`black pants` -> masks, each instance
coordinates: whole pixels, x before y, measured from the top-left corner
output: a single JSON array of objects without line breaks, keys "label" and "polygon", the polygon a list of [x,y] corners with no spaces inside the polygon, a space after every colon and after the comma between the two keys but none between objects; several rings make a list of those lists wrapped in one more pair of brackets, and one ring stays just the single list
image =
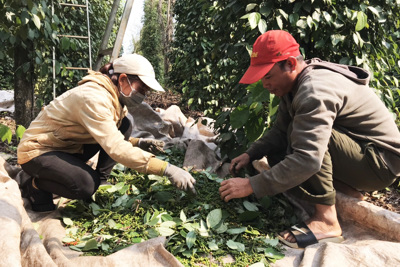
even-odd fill
[{"label": "black pants", "polygon": [[[94,192],[98,189],[101,179],[106,179],[109,175],[116,162],[103,150],[99,144],[86,144],[83,148],[83,154],[72,154],[56,151],[46,153],[35,158],[26,163],[21,165],[22,169],[31,176],[35,178],[35,184],[39,189],[71,199],[87,199],[91,197]],[[128,118],[125,117],[122,121],[119,131],[125,136],[125,140],[128,140],[132,131],[132,126]],[[99,151],[99,155],[96,170],[85,163]]]}]

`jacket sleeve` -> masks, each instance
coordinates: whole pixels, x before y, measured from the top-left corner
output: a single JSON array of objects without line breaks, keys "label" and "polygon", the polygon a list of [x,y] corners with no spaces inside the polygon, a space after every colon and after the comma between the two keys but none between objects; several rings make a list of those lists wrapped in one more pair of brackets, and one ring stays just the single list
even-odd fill
[{"label": "jacket sleeve", "polygon": [[275,165],[270,169],[250,178],[251,185],[257,197],[261,197],[265,195],[273,195],[283,192],[300,184],[319,171],[321,167],[323,158],[326,151],[331,134],[333,124],[338,110],[342,105],[343,99],[330,88],[335,85],[328,82],[313,84],[310,82],[305,82],[299,89],[292,104],[294,115],[292,125],[292,130],[289,135],[292,153],[288,154],[283,160]]},{"label": "jacket sleeve", "polygon": [[161,175],[163,174],[167,163],[158,159],[152,154],[142,150],[136,146],[134,146],[128,141],[124,140],[123,134],[118,130],[115,119],[115,111],[112,106],[111,101],[107,96],[104,97],[85,95],[86,100],[79,110],[78,119],[79,117],[80,122],[111,158],[117,162],[140,172]]}]

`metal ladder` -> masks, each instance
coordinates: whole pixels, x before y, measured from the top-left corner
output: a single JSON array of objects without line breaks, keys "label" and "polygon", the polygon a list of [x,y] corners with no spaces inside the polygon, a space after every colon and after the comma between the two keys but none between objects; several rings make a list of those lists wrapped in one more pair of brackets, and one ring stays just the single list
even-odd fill
[{"label": "metal ladder", "polygon": [[134,1],[135,0],[127,0],[125,6],[124,10],[119,26],[119,28],[114,46],[110,48],[106,48],[110,37],[116,14],[120,1],[121,0],[114,0],[114,1],[108,22],[107,23],[106,29],[102,39],[97,58],[93,69],[98,71],[102,65],[103,58],[107,55],[111,55],[110,62],[119,57],[120,52],[123,40],[129,18]]},{"label": "metal ladder", "polygon": [[[114,0],[113,4],[107,24],[106,29],[101,42],[96,62],[93,69],[97,71],[100,69],[104,56],[111,55],[111,61],[118,57],[122,46],[123,39],[126,29],[127,25],[134,1],[135,0],[127,0],[125,6],[124,10],[119,26],[119,28],[114,46],[110,48],[106,48],[108,43],[114,23],[116,15],[120,2],[120,0]],[[91,51],[90,28],[88,1],[89,0],[85,0],[86,4],[85,5],[62,3],[59,5],[66,6],[82,8],[86,8],[87,22],[88,36],[61,35],[56,36],[61,37],[87,39],[89,43],[89,68],[92,69]],[[56,96],[56,87],[54,82],[56,78],[55,69],[55,47],[53,47],[53,98],[57,97]],[[88,70],[88,68],[76,67],[66,67],[66,69],[84,70]],[[52,15],[54,15],[54,4],[52,0]]]},{"label": "metal ladder", "polygon": [[[65,67],[65,69],[80,70],[85,70],[92,69],[91,48],[90,30],[89,9],[89,5],[88,7],[89,1],[85,0],[85,5],[78,4],[60,3],[59,3],[61,6],[65,6],[81,8],[86,9],[87,21],[87,28],[88,32],[87,36],[65,35],[56,35],[59,37],[63,37],[81,39],[86,39],[88,40],[88,44],[89,64],[89,68],[77,67]],[[55,82],[56,76],[55,65],[56,59],[55,61],[56,56],[55,53],[55,47],[53,47],[53,98],[56,98],[56,90]],[[52,0],[52,14],[54,17],[54,3]]]}]

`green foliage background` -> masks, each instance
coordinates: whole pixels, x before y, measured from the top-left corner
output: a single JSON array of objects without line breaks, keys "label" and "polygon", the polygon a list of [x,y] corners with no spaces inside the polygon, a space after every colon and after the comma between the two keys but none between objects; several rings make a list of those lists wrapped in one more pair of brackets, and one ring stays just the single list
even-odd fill
[{"label": "green foliage background", "polygon": [[[24,47],[33,42],[33,49],[29,56],[32,61],[24,63],[21,73],[27,72],[30,66],[34,66],[36,86],[36,93],[38,97],[39,105],[46,104],[53,99],[52,79],[52,50],[54,46],[56,53],[56,96],[75,86],[82,76],[87,75],[85,70],[67,70],[61,68],[66,66],[81,67],[89,67],[89,60],[88,41],[83,39],[63,38],[56,37],[59,34],[87,36],[87,21],[86,10],[78,7],[64,7],[54,0],[54,16],[52,15],[51,2],[46,1],[18,0],[1,0],[0,17],[0,44],[2,48],[0,52],[0,58],[4,63],[0,68],[0,85],[2,89],[13,89],[13,57],[15,44],[20,44]],[[91,0],[89,5],[92,48],[92,61],[96,58],[99,45],[101,41],[113,1],[109,0]],[[85,5],[85,0],[67,0],[63,3]],[[110,46],[115,39],[117,28],[116,23],[110,41]],[[117,18],[123,10],[118,10]]]},{"label": "green foliage background", "polygon": [[[63,67],[78,67],[89,68],[89,45],[88,40],[82,39],[63,37],[59,37],[58,44],[55,48],[56,60],[55,68],[56,70],[56,94],[57,96],[70,89],[76,86],[79,80],[88,73],[86,70],[68,70]],[[91,46],[92,64],[95,63],[98,51],[112,6],[114,0],[91,0],[89,3],[89,16],[91,40]],[[88,36],[87,25],[87,18],[86,9],[65,6],[55,5],[55,18],[60,24],[57,30],[58,34],[67,35]],[[47,56],[50,60],[49,64],[43,65],[42,75],[36,87],[38,96],[41,102],[39,105],[48,103],[53,99],[52,78],[52,51],[50,50]],[[108,47],[112,46],[115,40],[118,29],[115,22],[109,42]],[[63,3],[85,4],[85,0],[68,0]],[[122,13],[123,6],[117,11],[117,22]]]},{"label": "green foliage background", "polygon": [[164,72],[165,72],[163,63],[164,57],[162,51],[161,31],[159,23],[159,15],[157,9],[158,1],[146,0],[144,4],[144,10],[143,27],[141,31],[141,37],[140,35],[139,45],[136,52],[143,55],[145,57],[150,61],[153,67],[158,81],[162,84],[164,83]]},{"label": "green foliage background", "polygon": [[[172,70],[170,78],[175,89],[182,92],[185,104],[194,109],[204,110],[209,116],[217,117],[216,128],[220,133],[221,148],[223,153],[233,157],[245,150],[249,144],[258,138],[267,130],[274,118],[278,101],[262,90],[261,85],[257,84],[247,87],[237,84],[249,64],[249,52],[254,41],[260,34],[272,29],[284,29],[293,34],[300,44],[302,53],[308,58],[317,57],[329,61],[360,66],[369,69],[373,74],[372,86],[378,89],[378,93],[399,123],[400,92],[398,88],[399,71],[399,48],[400,2],[396,0],[378,1],[350,1],[312,0],[296,1],[292,0],[262,1],[244,1],[238,0],[198,1],[177,1],[175,6],[176,20],[175,39],[171,56]],[[224,107],[236,109],[224,111]]]}]

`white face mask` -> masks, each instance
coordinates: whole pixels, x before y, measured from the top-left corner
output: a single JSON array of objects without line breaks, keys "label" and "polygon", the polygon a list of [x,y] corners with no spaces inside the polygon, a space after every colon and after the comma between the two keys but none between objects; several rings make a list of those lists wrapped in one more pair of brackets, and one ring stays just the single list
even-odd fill
[{"label": "white face mask", "polygon": [[129,95],[125,95],[121,90],[119,99],[122,104],[126,106],[127,106],[128,110],[132,108],[135,108],[141,104],[145,98],[145,95],[144,95],[140,93],[132,87],[131,83],[130,83],[129,79],[127,79],[130,87],[132,90]]}]

